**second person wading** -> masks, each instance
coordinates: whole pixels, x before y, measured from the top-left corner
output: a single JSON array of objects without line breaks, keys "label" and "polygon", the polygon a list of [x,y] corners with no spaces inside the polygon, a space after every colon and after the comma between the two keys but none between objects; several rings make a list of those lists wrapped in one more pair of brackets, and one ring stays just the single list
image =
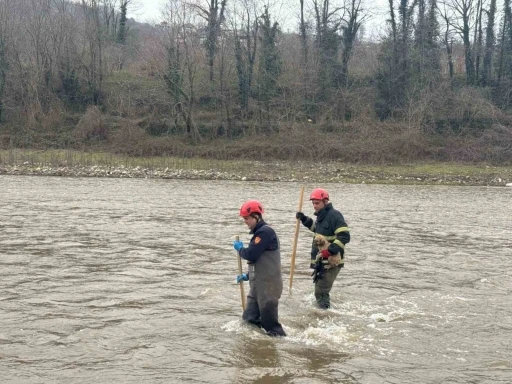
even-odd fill
[{"label": "second person wading", "polygon": [[327,309],[330,307],[330,292],[334,282],[341,269],[344,265],[344,247],[350,240],[350,234],[349,229],[341,212],[333,208],[332,203],[329,202],[329,195],[327,191],[321,188],[316,188],[311,193],[310,198],[317,217],[315,221],[301,212],[296,212],[296,218],[300,220],[304,226],[317,235],[322,235],[329,244],[327,248],[320,250],[314,238],[311,251],[311,262],[310,267],[314,270],[313,274],[314,278],[316,302],[320,308]]},{"label": "second person wading", "polygon": [[278,302],[282,294],[283,286],[281,271],[281,261],[279,240],[275,232],[263,219],[262,215],[264,211],[261,203],[255,200],[249,200],[241,206],[240,213],[249,229],[252,236],[248,247],[244,248],[243,244],[240,240],[233,243],[234,248],[239,252],[241,258],[247,260],[248,266],[248,272],[237,276],[237,282],[249,280],[250,291],[247,297],[247,306],[243,314],[243,320],[263,328],[270,336],[287,336],[278,320]]}]

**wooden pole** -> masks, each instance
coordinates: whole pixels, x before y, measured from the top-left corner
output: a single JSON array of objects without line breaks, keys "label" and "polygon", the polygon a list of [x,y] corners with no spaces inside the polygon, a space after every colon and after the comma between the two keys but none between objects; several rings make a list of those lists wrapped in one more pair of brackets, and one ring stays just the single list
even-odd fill
[{"label": "wooden pole", "polygon": [[[246,300],[244,290],[243,280],[241,280],[239,284],[240,286],[241,301],[243,310],[245,311],[246,307]],[[237,251],[238,267],[239,273],[240,275],[243,273],[242,270],[242,263],[239,251]],[[239,241],[239,236],[236,236],[236,241]]]},{"label": "wooden pole", "polygon": [[[296,218],[296,223],[295,234],[292,252],[291,259],[290,267],[289,290],[291,292],[293,281],[294,272],[295,266],[295,260],[297,245],[300,226],[300,220]],[[304,186],[301,187],[299,202],[297,211],[299,212],[302,211],[303,198],[304,192]]]}]

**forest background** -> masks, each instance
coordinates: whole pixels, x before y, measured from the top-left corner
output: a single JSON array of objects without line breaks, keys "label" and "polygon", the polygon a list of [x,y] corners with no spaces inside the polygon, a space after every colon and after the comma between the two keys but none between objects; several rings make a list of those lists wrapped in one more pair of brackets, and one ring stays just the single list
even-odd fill
[{"label": "forest background", "polygon": [[141,0],[0,0],[0,149],[74,149],[82,151],[101,151],[134,156],[170,156],[215,159],[335,160],[350,163],[383,164],[423,161],[473,162],[512,165],[512,0],[388,0],[385,32],[369,39],[366,27],[371,20],[371,0],[296,0],[296,20],[287,20],[297,30],[284,32],[275,17],[279,5],[257,0],[163,0],[164,12],[159,23],[138,23],[129,16]]}]

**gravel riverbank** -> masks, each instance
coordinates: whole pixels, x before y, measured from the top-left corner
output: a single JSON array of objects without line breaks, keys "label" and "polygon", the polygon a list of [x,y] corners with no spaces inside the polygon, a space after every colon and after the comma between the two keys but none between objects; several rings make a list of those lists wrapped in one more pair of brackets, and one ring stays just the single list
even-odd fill
[{"label": "gravel riverbank", "polygon": [[298,181],[323,183],[328,182],[363,183],[396,184],[462,185],[471,186],[512,186],[512,167],[495,167],[483,166],[475,167],[473,172],[471,167],[462,167],[457,173],[457,167],[452,167],[448,170],[440,164],[426,170],[415,166],[389,167],[343,166],[335,164],[320,165],[316,164],[304,165],[306,164],[272,163],[251,162],[250,167],[244,166],[242,170],[232,166],[228,171],[213,168],[209,169],[182,169],[135,166],[131,167],[122,165],[115,166],[83,165],[64,166],[60,165],[35,165],[27,162],[22,164],[10,165],[0,164],[0,175],[22,175],[45,176],[80,177],[142,178],[222,180],[259,181]]}]

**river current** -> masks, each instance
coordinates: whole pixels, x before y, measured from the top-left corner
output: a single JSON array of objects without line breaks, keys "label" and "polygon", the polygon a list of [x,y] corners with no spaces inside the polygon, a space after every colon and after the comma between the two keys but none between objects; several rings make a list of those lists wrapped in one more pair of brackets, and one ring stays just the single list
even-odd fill
[{"label": "river current", "polygon": [[[295,217],[301,184],[296,183],[0,176],[0,374],[2,383],[348,383],[511,383],[512,375],[512,189],[484,187],[404,186],[325,184],[334,206],[344,214],[353,238],[346,248],[347,260],[331,291],[332,309],[324,311],[315,308],[308,258],[312,235],[301,226],[292,291],[288,290],[290,264],[295,228]],[[246,244],[251,237],[237,213],[241,203],[250,198],[259,199],[266,208],[265,218],[280,237],[285,288],[280,303],[280,320],[289,337],[273,339],[241,321],[240,291],[234,280],[239,268],[231,243],[237,234]],[[309,201],[304,201],[304,213],[313,214]],[[317,185],[305,183],[306,194]]]}]

